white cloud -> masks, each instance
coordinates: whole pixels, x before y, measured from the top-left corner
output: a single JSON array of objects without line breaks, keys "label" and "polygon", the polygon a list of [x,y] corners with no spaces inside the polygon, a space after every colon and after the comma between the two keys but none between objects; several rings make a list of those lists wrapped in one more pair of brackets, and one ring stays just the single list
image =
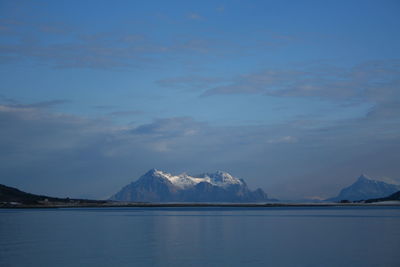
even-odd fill
[{"label": "white cloud", "polygon": [[290,136],[282,136],[284,137],[272,138],[274,139],[270,139],[266,142],[273,144],[280,143],[296,143],[298,141],[296,137]]},{"label": "white cloud", "polygon": [[204,18],[204,17],[196,13],[192,12],[192,13],[187,14],[187,18],[191,19],[192,20],[203,20]]}]

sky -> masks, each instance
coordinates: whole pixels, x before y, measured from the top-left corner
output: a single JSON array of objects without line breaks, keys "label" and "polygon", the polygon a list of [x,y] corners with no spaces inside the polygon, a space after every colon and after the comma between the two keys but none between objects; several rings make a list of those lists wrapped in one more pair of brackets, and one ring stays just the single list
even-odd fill
[{"label": "sky", "polygon": [[340,189],[352,183],[363,173],[373,178],[395,183],[400,181],[400,2],[387,0],[363,1],[135,1],[60,1],[0,1],[0,183],[16,187],[29,192],[64,197],[106,198],[154,167],[177,175],[183,172],[194,174],[223,170],[245,180],[251,189],[262,188],[271,197],[282,199],[324,198],[336,195]]}]

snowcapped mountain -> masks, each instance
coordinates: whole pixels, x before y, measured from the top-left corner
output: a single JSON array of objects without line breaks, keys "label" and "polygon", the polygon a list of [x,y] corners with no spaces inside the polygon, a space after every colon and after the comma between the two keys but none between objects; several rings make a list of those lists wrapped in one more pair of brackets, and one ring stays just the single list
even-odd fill
[{"label": "snowcapped mountain", "polygon": [[347,200],[354,201],[385,197],[394,193],[400,190],[400,186],[398,185],[386,183],[381,181],[377,181],[370,178],[363,174],[357,179],[356,182],[340,191],[339,195],[333,198],[327,199],[327,201],[336,201]]},{"label": "snowcapped mountain", "polygon": [[151,202],[262,202],[269,201],[266,194],[261,188],[254,191],[249,190],[245,182],[241,179],[236,178],[228,173],[220,171],[213,173],[206,173],[194,176],[191,176],[185,173],[178,175],[173,175],[156,169],[152,169],[135,181],[124,187],[109,199],[120,201]]}]

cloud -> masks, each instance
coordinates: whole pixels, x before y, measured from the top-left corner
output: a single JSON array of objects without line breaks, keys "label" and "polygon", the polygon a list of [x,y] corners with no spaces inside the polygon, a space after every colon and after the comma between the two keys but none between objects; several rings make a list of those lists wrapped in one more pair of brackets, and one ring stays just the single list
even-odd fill
[{"label": "cloud", "polygon": [[24,104],[14,99],[3,97],[3,102],[7,103],[7,107],[12,108],[17,108],[30,109],[32,108],[37,109],[41,109],[50,108],[56,106],[70,103],[70,100],[64,99],[58,99],[46,101],[37,102],[28,104]]},{"label": "cloud", "polygon": [[225,10],[225,6],[220,6],[216,8],[216,12],[217,11],[221,13],[223,13]]},{"label": "cloud", "polygon": [[97,106],[93,106],[92,108],[100,110],[110,110],[115,109],[118,107],[114,105],[95,105]]},{"label": "cloud", "polygon": [[221,83],[219,82],[224,82],[224,78],[214,77],[205,77],[197,76],[191,75],[193,76],[186,76],[176,77],[158,80],[156,83],[160,86],[170,88],[196,89],[198,90],[199,89],[204,90],[204,88],[207,88],[210,84]]},{"label": "cloud", "polygon": [[291,85],[296,80],[306,74],[304,71],[284,71],[269,70],[258,73],[243,75],[237,77],[231,82],[225,85],[218,86],[207,90],[203,93],[203,96],[221,95],[228,94],[265,94],[268,89],[272,87],[279,88],[285,88]]},{"label": "cloud", "polygon": [[239,76],[233,79],[229,84],[215,87],[209,89],[204,92],[203,96],[238,94],[260,94],[281,97],[311,97],[332,100],[376,100],[385,93],[398,95],[396,88],[400,86],[400,61],[393,60],[391,61],[372,61],[357,65],[351,68],[325,68],[322,66],[312,69],[288,70],[268,70]]},{"label": "cloud", "polygon": [[39,34],[26,36],[24,33],[19,33],[19,40],[3,40],[0,44],[0,63],[5,64],[12,62],[28,62],[43,63],[56,68],[80,68],[124,70],[139,67],[153,65],[167,56],[173,56],[179,61],[179,55],[185,55],[189,53],[192,56],[209,54],[212,50],[215,54],[224,51],[218,40],[213,40],[194,38],[174,39],[174,41],[168,43],[160,41],[140,35],[129,34],[123,35],[105,33],[85,34],[67,33],[55,43],[46,42]]},{"label": "cloud", "polygon": [[204,20],[204,17],[196,13],[193,12],[188,14],[187,15],[186,17],[191,20]]},{"label": "cloud", "polygon": [[[145,54],[153,52],[158,49],[146,44],[145,40],[137,39],[135,43],[131,35],[121,36],[105,33],[83,34],[78,32],[77,30],[73,31],[66,26],[62,27],[56,23],[49,25],[41,25],[37,26],[28,24],[12,28],[16,38],[3,39],[0,43],[0,52],[3,58],[1,63],[20,62],[35,62],[44,63],[57,68],[83,68],[106,69],[121,69],[134,67],[137,64],[148,61]],[[47,37],[53,34],[63,34],[57,38],[57,42],[49,42]],[[125,39],[125,43],[120,41]],[[143,53],[143,48],[146,48]]]},{"label": "cloud", "polygon": [[127,48],[120,50],[100,44],[76,43],[52,44],[45,44],[32,41],[26,41],[22,40],[20,43],[14,44],[4,44],[0,46],[0,52],[15,61],[25,61],[28,59],[38,60],[49,64],[59,68],[94,68],[98,69],[111,68],[123,68],[130,67],[133,65],[127,60],[121,59],[125,55],[127,59],[131,58],[136,54],[130,52]]},{"label": "cloud", "polygon": [[[227,49],[224,40],[199,37],[192,33],[177,34],[172,40],[160,39],[157,33],[150,34],[139,27],[134,31],[128,31],[122,32],[118,29],[108,32],[85,32],[79,28],[70,26],[64,23],[55,21],[51,23],[38,23],[34,21],[21,23],[2,19],[0,23],[0,32],[8,35],[0,40],[0,64],[7,64],[15,62],[21,62],[31,64],[44,64],[56,68],[76,68],[110,70],[125,70],[133,68],[151,66],[160,66],[159,61],[168,60],[173,57],[175,62],[185,62],[185,56],[193,57],[206,55],[213,56],[226,53]],[[187,16],[193,20],[203,20],[201,16],[195,13],[191,13]]]},{"label": "cloud", "polygon": [[23,25],[24,23],[21,21],[13,19],[6,19],[2,18],[4,19],[0,19],[0,31],[2,34],[6,34],[13,35],[16,33],[15,30],[15,28]]},{"label": "cloud", "polygon": [[296,137],[290,136],[282,136],[284,137],[280,137],[268,140],[267,142],[272,144],[281,143],[294,143],[298,141]]},{"label": "cloud", "polygon": [[[212,60],[228,57],[232,58],[243,57],[244,53],[257,54],[266,49],[270,50],[272,46],[279,46],[292,40],[286,35],[268,32],[259,34],[252,31],[247,33],[240,41],[215,35],[216,28],[206,37],[198,32],[181,27],[169,38],[160,38],[160,33],[151,29],[156,25],[165,24],[165,17],[158,16],[155,21],[137,21],[129,25],[132,31],[123,31],[128,25],[122,25],[107,32],[100,32],[96,31],[86,32],[81,28],[58,21],[39,23],[33,18],[20,23],[15,23],[11,20],[0,20],[0,31],[5,37],[0,40],[0,64],[9,64],[15,62],[29,64],[43,64],[56,68],[75,68],[109,70],[127,70],[140,67],[161,67],[161,62],[169,65],[173,62],[199,68],[200,63],[207,64]],[[206,19],[199,14],[193,12],[186,14],[186,18],[192,21],[201,21]],[[178,24],[187,23],[187,20],[174,20],[170,26],[174,27]]]},{"label": "cloud", "polygon": [[62,23],[52,23],[50,24],[39,24],[41,25],[37,26],[38,30],[44,33],[53,34],[59,34],[57,35],[64,34],[68,34],[72,32],[73,30],[72,28]]},{"label": "cloud", "polygon": [[384,102],[381,102],[371,108],[367,114],[367,119],[371,120],[375,120],[385,118],[385,120],[397,120],[399,119],[400,109],[400,100],[398,101],[395,99],[391,100],[388,100]]},{"label": "cloud", "polygon": [[[371,61],[362,63],[349,68],[342,68],[319,65],[300,69],[286,70],[267,70],[238,76],[228,81],[226,80],[218,84],[218,81],[204,78],[191,81],[190,79],[176,81],[177,85],[185,84],[188,89],[190,86],[206,88],[201,95],[203,97],[210,97],[218,95],[260,95],[284,98],[296,98],[311,99],[319,101],[329,101],[337,103],[343,106],[353,106],[365,104],[373,105],[365,119],[372,120],[377,120],[381,119],[386,120],[396,120],[400,115],[400,60],[387,60],[385,61]],[[198,80],[204,82],[199,84]],[[172,85],[174,81],[170,81]]]},{"label": "cloud", "polygon": [[138,126],[131,131],[132,134],[153,136],[165,138],[166,137],[175,137],[193,135],[195,134],[202,128],[203,124],[195,121],[189,117],[176,117],[174,118],[170,118],[158,119],[151,123]]},{"label": "cloud", "polygon": [[144,35],[140,34],[127,34],[120,37],[120,41],[126,43],[134,43],[145,40],[147,38]]},{"label": "cloud", "polygon": [[143,111],[137,110],[127,110],[125,111],[116,111],[108,113],[107,115],[110,116],[118,117],[123,116],[130,116],[143,114]]}]

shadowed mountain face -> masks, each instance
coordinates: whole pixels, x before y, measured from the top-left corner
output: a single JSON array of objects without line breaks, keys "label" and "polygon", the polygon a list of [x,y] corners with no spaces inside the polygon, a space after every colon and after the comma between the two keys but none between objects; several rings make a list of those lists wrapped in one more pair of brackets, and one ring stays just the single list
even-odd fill
[{"label": "shadowed mountain face", "polygon": [[373,199],[369,199],[364,202],[369,203],[370,203],[386,201],[400,201],[400,191],[396,191],[398,192],[391,194],[392,195],[386,197]]},{"label": "shadowed mountain face", "polygon": [[126,186],[110,198],[112,200],[123,201],[146,202],[265,202],[270,200],[262,189],[251,191],[243,180],[236,178],[225,172],[207,173],[199,175],[195,177],[184,174],[176,176],[154,169],[152,169],[137,180]]},{"label": "shadowed mountain face", "polygon": [[339,195],[333,198],[327,199],[327,201],[338,201],[345,200],[356,201],[377,198],[385,197],[390,195],[400,190],[400,185],[391,184],[380,181],[373,180],[368,177],[364,175],[361,175],[356,182],[340,191]]}]

